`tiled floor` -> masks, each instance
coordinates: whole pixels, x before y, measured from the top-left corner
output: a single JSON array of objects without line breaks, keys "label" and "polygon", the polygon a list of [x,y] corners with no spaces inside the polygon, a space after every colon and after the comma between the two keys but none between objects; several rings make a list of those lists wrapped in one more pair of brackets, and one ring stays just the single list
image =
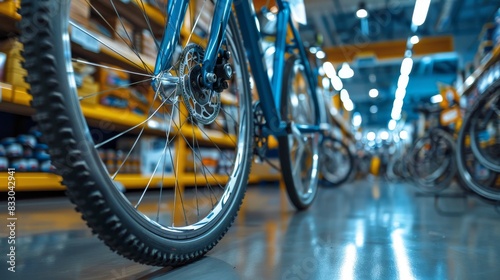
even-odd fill
[{"label": "tiled floor", "polygon": [[[3,261],[0,279],[250,279],[478,279],[500,279],[500,214],[494,207],[474,198],[444,197],[437,201],[432,197],[417,195],[413,187],[403,183],[393,183],[371,178],[347,184],[338,189],[322,188],[320,194],[312,208],[305,212],[295,213],[289,205],[285,193],[279,190],[279,186],[250,186],[244,204],[235,224],[221,242],[202,260],[180,268],[161,268],[139,265],[114,254],[93,236],[65,198],[47,198],[18,202],[16,273],[7,272],[7,264]],[[7,250],[6,230],[2,230],[1,249]],[[0,218],[5,221],[5,214],[1,213]]]}]

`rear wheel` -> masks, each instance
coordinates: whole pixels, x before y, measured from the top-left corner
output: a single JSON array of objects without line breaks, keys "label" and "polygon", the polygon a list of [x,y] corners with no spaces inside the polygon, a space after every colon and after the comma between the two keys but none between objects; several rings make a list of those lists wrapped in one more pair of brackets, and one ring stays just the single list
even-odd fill
[{"label": "rear wheel", "polygon": [[417,140],[410,151],[410,159],[409,168],[414,181],[422,191],[432,193],[437,193],[447,188],[451,183],[456,173],[456,168],[454,156],[454,152],[455,146],[453,138],[446,132],[440,129],[434,129],[427,135]]},{"label": "rear wheel", "polygon": [[470,124],[470,137],[472,150],[478,162],[487,168],[496,172],[500,172],[500,82],[498,82],[492,86],[480,97],[479,97],[469,115],[464,122],[469,126]]},{"label": "rear wheel", "polygon": [[[466,187],[485,199],[491,201],[500,201],[500,188],[499,173],[488,168],[479,161],[483,152],[480,141],[472,139],[478,136],[477,127],[472,126],[475,124],[477,126],[480,120],[473,121],[472,119],[477,118],[477,114],[482,114],[487,111],[491,110],[490,105],[486,105],[497,98],[490,92],[486,92],[476,102],[472,107],[470,114],[466,116],[463,123],[458,136],[456,156],[459,176],[461,176],[461,181]],[[483,162],[488,162],[487,158],[483,158]],[[474,153],[474,145],[476,145],[476,152]],[[490,151],[494,153],[499,151]]]},{"label": "rear wheel", "polygon": [[288,195],[293,205],[300,210],[308,208],[313,202],[317,192],[318,186],[318,173],[320,136],[319,132],[305,133],[300,132],[296,125],[313,125],[317,124],[315,110],[319,107],[314,105],[312,95],[317,93],[311,92],[304,66],[297,57],[293,56],[286,61],[281,99],[281,115],[283,120],[291,122],[292,133],[278,138],[279,146],[279,155],[283,178],[285,182]]},{"label": "rear wheel", "polygon": [[[94,232],[114,251],[132,260],[149,265],[180,265],[200,258],[218,243],[233,222],[244,196],[250,165],[252,150],[252,120],[251,99],[245,53],[235,18],[231,16],[222,48],[232,54],[227,62],[231,65],[233,74],[228,81],[229,87],[221,93],[194,88],[188,83],[169,88],[162,83],[178,76],[182,82],[191,79],[203,56],[203,38],[199,39],[196,46],[187,47],[177,61],[175,69],[162,69],[162,76],[153,76],[154,63],[158,50],[145,57],[129,40],[133,36],[126,31],[117,32],[115,28],[110,29],[120,47],[114,47],[101,35],[97,35],[69,19],[70,1],[22,0],[21,40],[24,44],[24,56],[33,98],[32,105],[36,111],[34,116],[50,149],[53,163],[67,188],[67,194]],[[120,22],[126,19],[140,21],[155,36],[159,32],[150,26],[160,25],[149,13],[152,7],[146,4],[118,1],[89,1],[92,13],[106,25],[111,14]],[[105,89],[83,94],[76,88],[75,69],[72,65],[110,72],[118,83]],[[138,117],[126,110],[119,110],[98,104],[90,105],[84,103],[93,97],[109,101],[117,99],[104,99],[112,91],[115,95],[140,84],[145,92],[134,93],[144,109]],[[131,163],[143,146],[153,153],[142,155],[142,174],[129,175]],[[119,161],[104,161],[100,156],[101,149],[121,149],[127,147]],[[135,186],[141,192],[124,195],[115,187],[123,182],[140,181]],[[106,65],[96,60],[95,51],[108,61],[121,63],[120,68]],[[89,52],[75,36],[84,33],[86,47],[99,46]],[[98,116],[89,116],[87,112],[96,113],[96,107],[104,111]],[[157,11],[165,21],[167,9]],[[160,37],[149,47],[154,49]]]},{"label": "rear wheel", "polygon": [[338,186],[346,182],[350,177],[354,169],[354,158],[348,146],[340,140],[332,137],[325,137],[322,142],[320,169],[323,177],[331,186]]}]

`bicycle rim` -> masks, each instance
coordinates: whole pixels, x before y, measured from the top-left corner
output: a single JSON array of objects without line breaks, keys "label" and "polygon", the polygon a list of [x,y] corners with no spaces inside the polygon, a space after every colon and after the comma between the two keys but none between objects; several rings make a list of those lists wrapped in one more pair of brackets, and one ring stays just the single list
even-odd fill
[{"label": "bicycle rim", "polygon": [[310,125],[315,123],[314,103],[310,89],[304,67],[296,57],[290,57],[286,63],[282,95],[281,99],[282,119],[292,122],[292,133],[287,136],[279,137],[279,154],[282,171],[282,175],[286,185],[288,195],[292,203],[297,209],[302,210],[308,208],[313,202],[317,192],[320,136],[319,133],[312,133],[304,134],[299,131],[295,125],[300,124]]},{"label": "bicycle rim", "polygon": [[[163,87],[152,88],[152,80],[164,77],[152,76],[154,58],[144,56],[131,42],[132,35],[112,29],[121,48],[114,47],[103,37],[68,19],[71,1],[26,1],[22,3],[22,30],[28,80],[32,85],[33,105],[37,111],[35,117],[51,150],[54,164],[63,178],[69,196],[90,226],[109,247],[126,257],[142,263],[158,265],[177,265],[199,258],[214,246],[230,226],[242,201],[247,181],[251,157],[252,114],[246,62],[239,32],[235,20],[231,17],[223,47],[232,54],[229,62],[235,71],[227,89],[220,96],[214,93],[210,102],[220,102],[220,112],[209,127],[189,113],[177,86],[174,93]],[[88,112],[95,113],[95,108],[85,103],[87,98],[98,97],[137,85],[148,88],[144,94],[144,114],[133,115],[128,111],[111,109],[107,116],[112,122],[89,117]],[[151,26],[160,25],[148,12],[151,7],[141,1],[127,3],[89,1],[90,9],[95,16],[111,27],[107,19],[110,13],[117,15],[117,28],[124,25],[125,19],[134,20],[128,15],[120,14],[124,7],[135,9],[143,18],[143,25],[153,36],[159,32]],[[126,82],[83,95],[77,90],[73,65],[89,67],[121,77],[127,76]],[[92,53],[73,37],[79,32],[96,41],[102,55],[107,54],[106,60],[122,62],[118,67],[91,61]],[[111,164],[101,158],[99,148],[119,149],[120,145],[127,146],[121,159]],[[178,75],[180,65],[198,65],[203,54],[191,55],[184,53],[176,67],[163,72]],[[127,174],[125,168],[139,150],[143,161],[142,174]],[[140,180],[138,193],[123,195],[116,186],[125,184]],[[43,25],[30,34],[35,20]],[[192,17],[196,22],[204,8]],[[94,104],[97,108],[106,109],[100,104]],[[164,8],[161,19],[166,18]],[[36,66],[44,63],[43,69]],[[211,1],[205,1],[207,5],[212,5]]]}]

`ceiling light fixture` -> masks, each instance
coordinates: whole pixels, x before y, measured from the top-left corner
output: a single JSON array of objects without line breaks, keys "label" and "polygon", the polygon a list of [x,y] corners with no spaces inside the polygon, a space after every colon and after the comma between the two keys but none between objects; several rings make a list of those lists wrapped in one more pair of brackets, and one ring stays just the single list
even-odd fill
[{"label": "ceiling light fixture", "polygon": [[435,104],[438,103],[439,103],[443,101],[443,99],[442,95],[438,94],[433,96],[432,96],[430,100],[432,104],[433,103]]},{"label": "ceiling light fixture", "polygon": [[411,57],[405,57],[402,62],[400,71],[401,75],[408,76],[410,75],[413,65],[413,61]]},{"label": "ceiling light fixture", "polygon": [[414,45],[418,44],[419,42],[420,41],[418,36],[417,35],[413,35],[410,39],[410,43]]},{"label": "ceiling light fixture", "polygon": [[346,102],[348,100],[350,100],[349,94],[347,90],[346,89],[342,89],[340,92],[340,95],[341,101]]},{"label": "ceiling light fixture", "polygon": [[352,101],[350,99],[344,102],[344,108],[348,111],[350,112],[351,111],[354,109],[354,105]]},{"label": "ceiling light fixture", "polygon": [[409,81],[409,76],[405,75],[400,75],[398,80],[397,87],[402,89],[406,89],[408,85]]},{"label": "ceiling light fixture", "polygon": [[431,0],[417,0],[415,4],[414,10],[412,18],[412,24],[416,26],[420,26],[425,22],[429,8]]},{"label": "ceiling light fixture", "polygon": [[393,119],[391,119],[388,124],[389,131],[390,130],[394,130],[396,128],[397,122]]},{"label": "ceiling light fixture", "polygon": [[316,52],[316,57],[319,59],[324,59],[326,56],[325,52],[320,50]]},{"label": "ceiling light fixture", "polygon": [[329,90],[331,82],[329,81],[331,80],[326,77],[325,76],[322,80],[323,89],[325,90]]},{"label": "ceiling light fixture", "polygon": [[381,140],[388,140],[389,136],[389,133],[388,132],[384,130],[384,131],[381,132],[380,135]]},{"label": "ceiling light fixture", "polygon": [[408,138],[408,136],[409,136],[407,131],[405,130],[401,130],[403,131],[400,131],[399,135],[402,140],[404,140]]},{"label": "ceiling light fixture", "polygon": [[371,131],[367,133],[366,137],[368,141],[374,141],[376,137],[376,136],[375,132]]},{"label": "ceiling light fixture", "polygon": [[356,16],[361,19],[364,18],[366,18],[368,15],[368,13],[366,9],[366,4],[364,2],[360,2],[358,8],[358,10],[356,12]]},{"label": "ceiling light fixture", "polygon": [[327,76],[331,79],[336,76],[336,71],[332,63],[327,61],[328,62],[323,63],[323,68]]},{"label": "ceiling light fixture", "polygon": [[353,114],[352,124],[356,127],[359,127],[362,123],[362,117],[360,113],[358,112],[357,112]]},{"label": "ceiling light fixture", "polygon": [[348,79],[353,77],[354,76],[354,72],[350,67],[348,63],[344,62],[342,65],[342,66],[338,73],[338,76],[343,79]]},{"label": "ceiling light fixture", "polygon": [[342,90],[343,86],[343,82],[342,81],[338,76],[333,76],[335,77],[331,78],[331,82],[333,87],[336,91],[338,91]]},{"label": "ceiling light fixture", "polygon": [[375,98],[378,97],[379,93],[380,92],[376,89],[374,88],[369,90],[369,95],[371,98]]}]

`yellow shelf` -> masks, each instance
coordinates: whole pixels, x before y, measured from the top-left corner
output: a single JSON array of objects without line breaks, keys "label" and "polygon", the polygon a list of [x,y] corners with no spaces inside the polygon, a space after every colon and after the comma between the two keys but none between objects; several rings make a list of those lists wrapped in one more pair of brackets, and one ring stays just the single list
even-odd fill
[{"label": "yellow shelf", "polygon": [[[113,124],[129,128],[133,127],[145,121],[146,117],[137,115],[127,110],[113,108],[101,105],[92,105],[82,104],[82,110],[86,118],[91,121],[107,121]],[[214,143],[221,147],[235,147],[236,137],[228,135],[220,131],[208,129],[203,129],[203,131],[198,128],[191,125],[186,124],[181,127],[181,133],[189,140],[193,140],[193,135],[202,144],[209,144]],[[9,84],[0,84],[2,91],[2,100],[6,103],[11,103],[17,105],[28,107],[32,97],[24,90],[19,90],[13,89]],[[146,126],[145,131],[147,133],[164,136],[165,135],[165,131]],[[175,126],[170,134],[174,135],[179,131]]]},{"label": "yellow shelf", "polygon": [[[61,184],[62,178],[59,176],[51,173],[33,172],[16,172],[14,176],[16,184],[15,187],[15,191],[49,191],[65,190],[65,187]],[[195,186],[195,184],[202,187],[207,181],[209,185],[223,184],[227,183],[228,176],[222,175],[211,175],[207,174],[207,178],[202,174],[185,173],[182,177],[178,178],[177,183],[186,186]],[[147,185],[150,179],[149,176],[138,174],[124,174],[116,176],[116,180],[124,185],[125,188],[130,189],[144,189]],[[171,187],[175,186],[176,182],[175,178],[170,175],[164,177],[164,187]],[[160,186],[161,176],[155,176],[151,181],[149,188],[156,188]],[[0,175],[0,182],[2,185],[7,186],[8,178],[7,173],[6,172]]]},{"label": "yellow shelf", "polygon": [[255,184],[263,181],[266,182],[276,181],[280,181],[282,177],[281,174],[263,174],[265,175],[259,174],[260,175],[254,174],[250,174],[249,177],[249,184]]},{"label": "yellow shelf", "polygon": [[[15,191],[36,191],[59,190],[65,190],[64,186],[60,183],[62,180],[60,176],[50,173],[42,173],[20,172],[16,172],[14,176],[15,178],[16,186]],[[3,186],[7,186],[7,172],[1,172],[4,174],[0,174],[0,182]]]},{"label": "yellow shelf", "polygon": [[489,57],[485,63],[481,65],[468,77],[467,77],[465,81],[472,81],[471,83],[465,84],[461,90],[459,90],[459,95],[463,95],[468,93],[475,85],[479,77],[493,64],[497,61],[500,60],[500,46],[496,46],[493,50],[489,55]]}]

